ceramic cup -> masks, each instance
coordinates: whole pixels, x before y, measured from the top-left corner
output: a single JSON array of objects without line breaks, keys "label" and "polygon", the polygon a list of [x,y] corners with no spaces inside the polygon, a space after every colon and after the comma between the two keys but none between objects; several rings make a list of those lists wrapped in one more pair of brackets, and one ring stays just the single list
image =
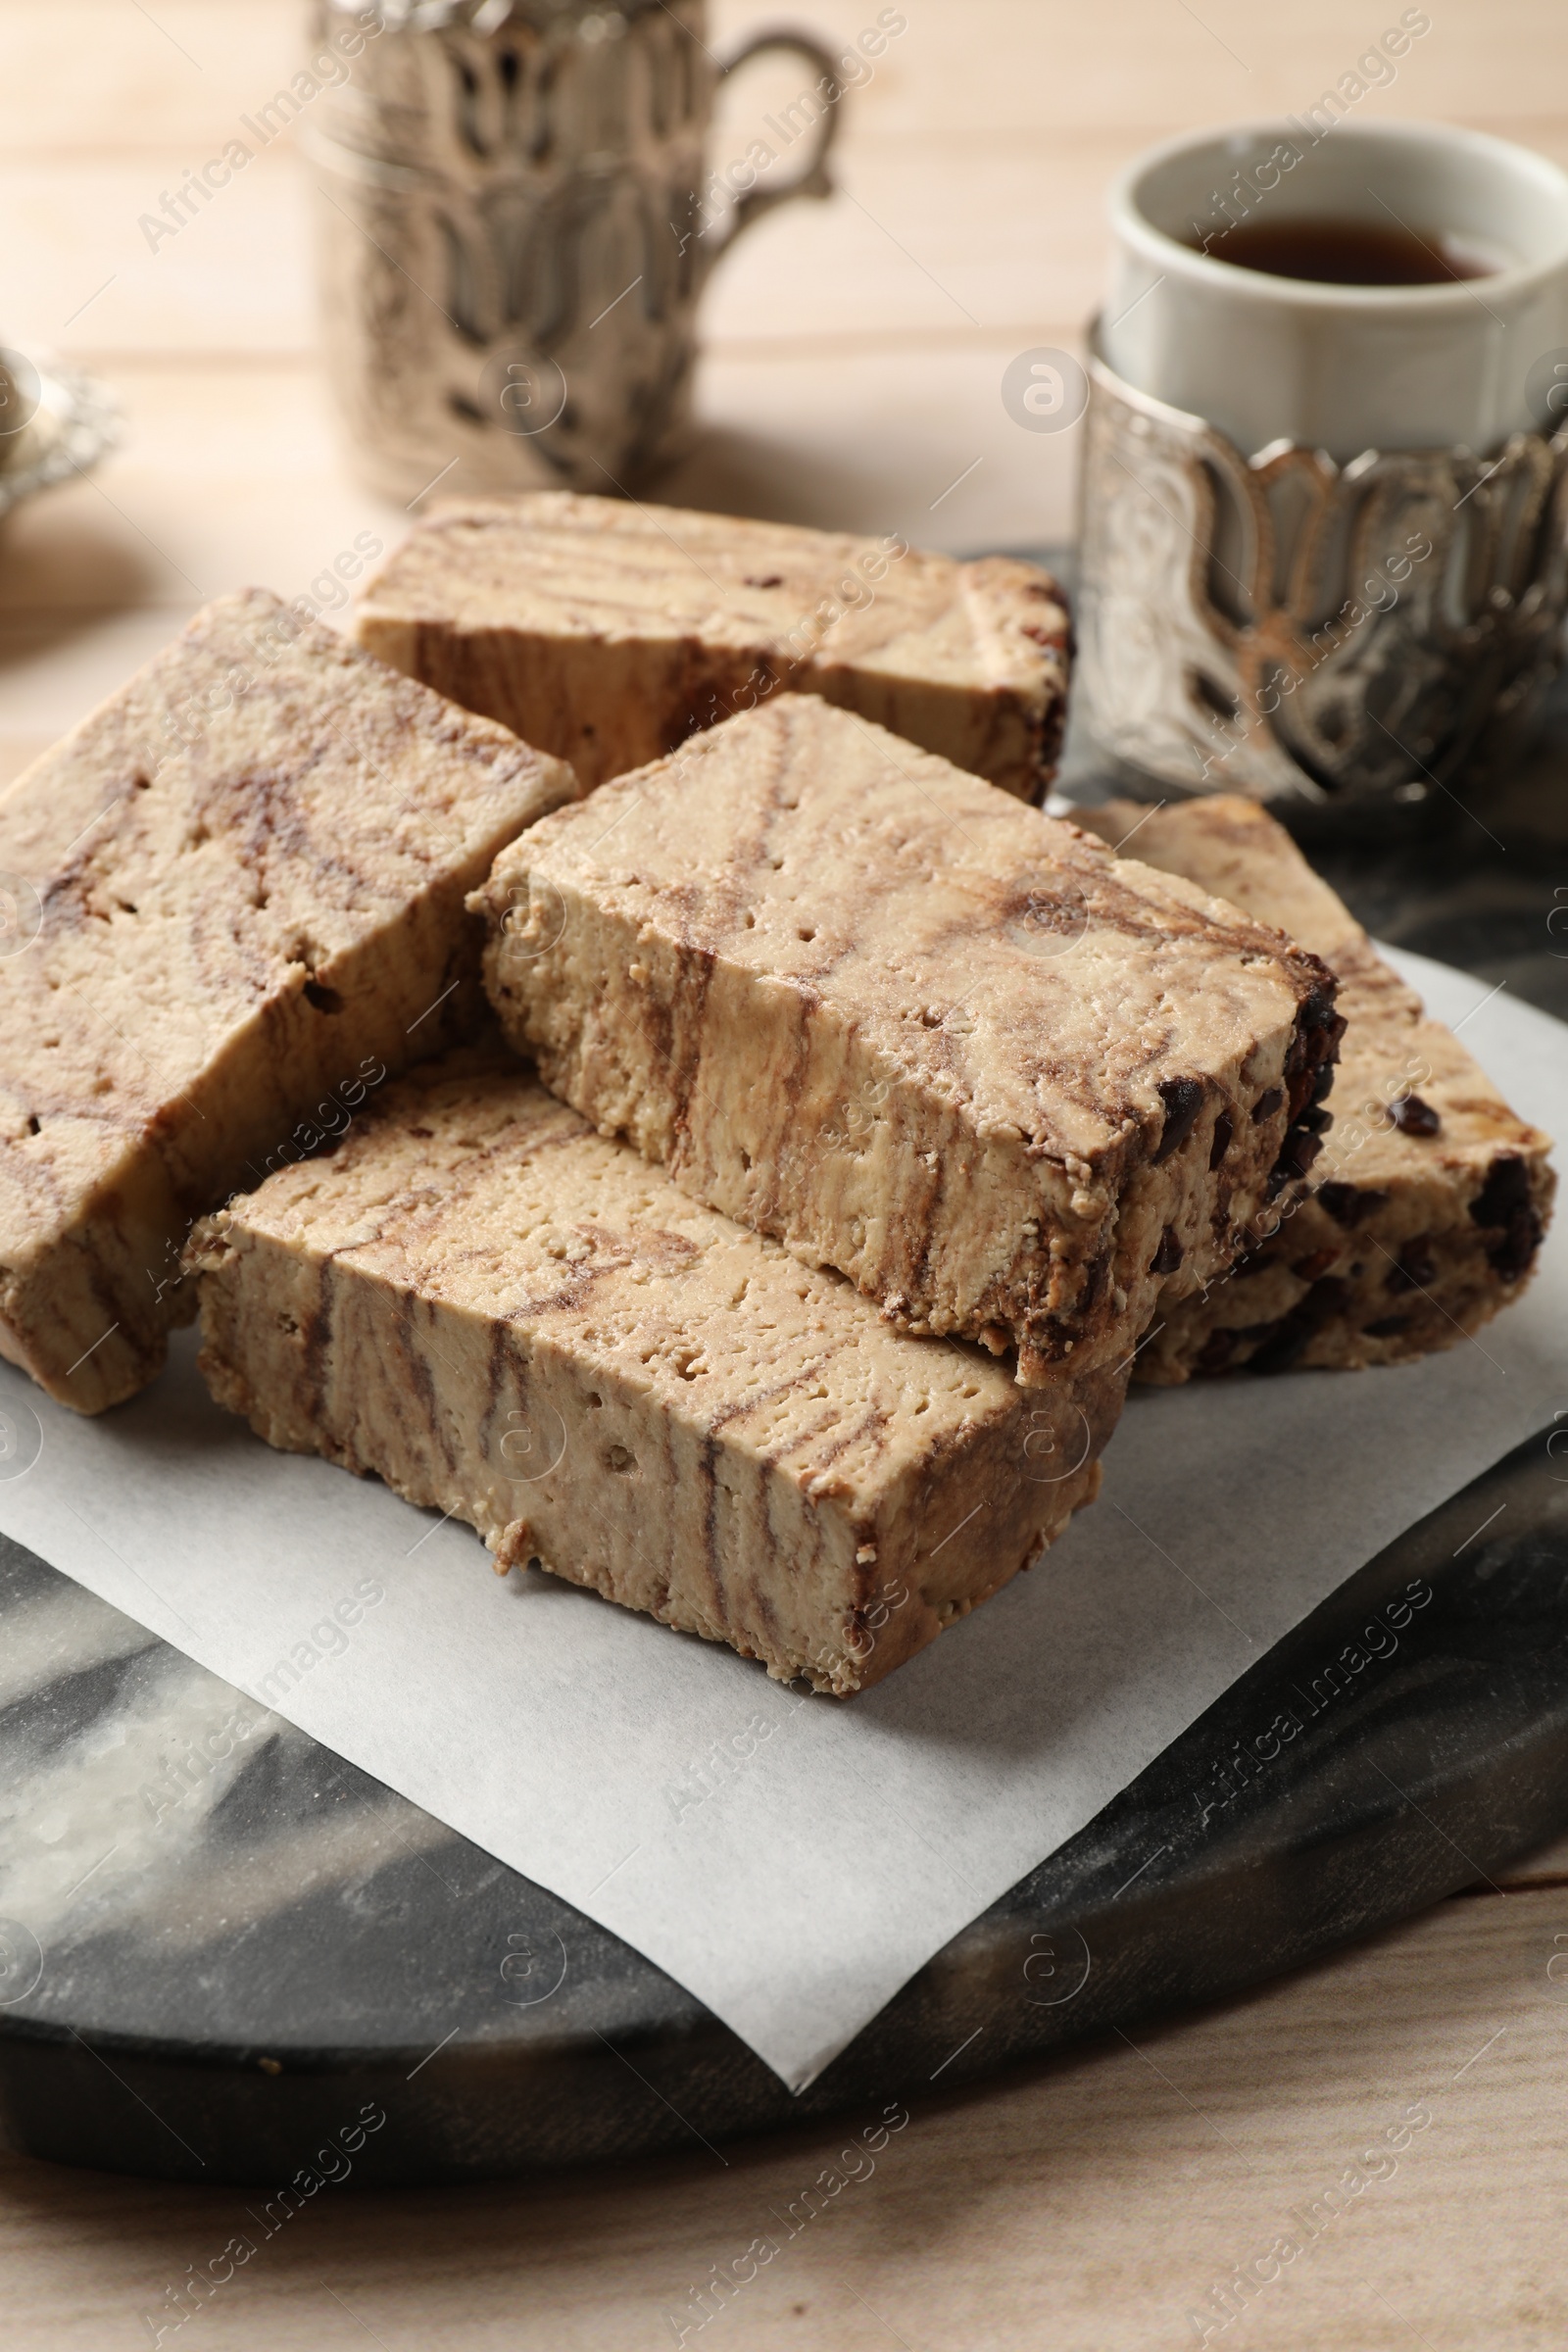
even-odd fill
[{"label": "ceramic cup", "polygon": [[[1500,771],[1519,755],[1560,662],[1568,566],[1568,177],[1545,160],[1488,136],[1435,125],[1332,122],[1290,121],[1182,138],[1137,160],[1112,191],[1115,265],[1106,309],[1094,330],[1082,490],[1078,708],[1100,747],[1131,767],[1187,789],[1338,803],[1447,791],[1451,777]],[[1219,258],[1226,229],[1308,224],[1315,219],[1431,243],[1485,274],[1408,285],[1340,284],[1275,274]]]},{"label": "ceramic cup", "polygon": [[[1103,358],[1128,384],[1216,425],[1247,454],[1285,437],[1348,462],[1366,448],[1497,447],[1515,430],[1542,426],[1552,384],[1532,383],[1536,362],[1568,344],[1568,175],[1541,156],[1485,134],[1437,124],[1337,122],[1325,133],[1294,120],[1182,137],[1139,158],[1116,182],[1109,204],[1117,253],[1101,333]],[[1494,270],[1486,276],[1412,286],[1344,286],[1278,277],[1216,259],[1215,242],[1229,223],[1327,217],[1434,234]]]}]

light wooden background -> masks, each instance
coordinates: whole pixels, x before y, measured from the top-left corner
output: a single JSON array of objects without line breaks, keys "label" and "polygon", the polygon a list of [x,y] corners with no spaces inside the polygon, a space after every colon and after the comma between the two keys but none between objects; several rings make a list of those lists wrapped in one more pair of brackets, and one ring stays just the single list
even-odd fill
[{"label": "light wooden background", "polygon": [[[1252,1997],[963,2095],[925,2095],[877,2169],[699,2337],[705,2351],[1152,2352],[1200,2340],[1187,2316],[1232,2267],[1259,2255],[1413,2101],[1433,2118],[1397,2162],[1225,2331],[1226,2352],[1559,2352],[1568,2338],[1568,1991],[1545,1973],[1568,1919],[1568,1843],[1526,1873]],[[1016,351],[1075,340],[1103,270],[1102,188],[1137,147],[1189,124],[1308,106],[1400,12],[1383,0],[903,0],[909,23],[850,113],[839,198],[765,221],[719,272],[709,300],[705,452],[672,496],[958,548],[1061,537],[1070,525],[1073,437],[1026,435],[1001,410],[999,376]],[[0,778],[12,773],[170,635],[202,596],[249,580],[295,594],[365,526],[391,540],[404,518],[357,488],[341,463],[314,367],[304,181],[296,153],[279,141],[176,240],[148,255],[135,221],[284,79],[303,26],[298,0],[0,0],[0,338],[69,354],[110,377],[127,409],[125,447],[98,477],[16,516],[0,543]],[[841,2144],[830,2130],[560,2183],[378,2198],[326,2194],[174,2340],[192,2352],[637,2352],[676,2341],[663,2313],[749,2242]],[[152,2341],[142,2315],[230,2234],[240,2199],[64,2173],[0,2155],[0,2340],[9,2352],[107,2352]],[[1431,0],[1432,27],[1361,115],[1441,115],[1517,136],[1568,162],[1568,13],[1558,0]],[[869,0],[801,0],[799,19],[849,37],[877,14]],[[760,12],[722,0],[714,20],[725,37]]]}]

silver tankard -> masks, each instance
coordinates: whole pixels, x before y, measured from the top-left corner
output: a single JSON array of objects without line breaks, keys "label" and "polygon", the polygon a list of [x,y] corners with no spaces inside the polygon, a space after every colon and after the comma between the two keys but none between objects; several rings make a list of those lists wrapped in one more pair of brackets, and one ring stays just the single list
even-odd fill
[{"label": "silver tankard", "polygon": [[[316,37],[332,68],[306,128],[318,229],[324,356],[360,470],[374,487],[404,503],[436,484],[456,494],[564,487],[606,493],[634,490],[682,454],[690,439],[697,305],[711,266],[745,226],[789,198],[832,192],[826,168],[845,81],[830,52],[802,31],[765,29],[720,60],[705,45],[707,0],[384,0],[373,10],[347,0],[317,0]],[[799,97],[766,122],[771,133],[721,173],[709,171],[706,146],[718,83],[746,60],[777,49],[800,55],[810,74]]]}]

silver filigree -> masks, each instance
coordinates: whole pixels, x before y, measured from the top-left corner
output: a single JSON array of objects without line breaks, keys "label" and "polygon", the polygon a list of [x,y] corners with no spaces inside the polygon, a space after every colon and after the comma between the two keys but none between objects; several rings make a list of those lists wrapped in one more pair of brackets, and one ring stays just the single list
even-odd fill
[{"label": "silver filigree", "polygon": [[1078,689],[1092,735],[1109,753],[1190,791],[1225,790],[1324,802],[1414,793],[1494,767],[1521,748],[1560,663],[1568,579],[1568,434],[1518,433],[1491,460],[1464,450],[1368,451],[1344,466],[1298,444],[1277,442],[1250,459],[1203,420],[1135,391],[1096,352],[1093,358],[1083,480]]},{"label": "silver filigree", "polygon": [[0,517],[28,496],[87,472],[116,443],[120,433],[120,409],[113,396],[90,376],[47,356],[34,362],[37,373],[37,404],[27,422],[13,438],[0,465]]},{"label": "silver filigree", "polygon": [[[808,35],[776,28],[754,36],[721,62],[707,48],[705,0],[623,0],[612,7],[531,0],[417,0],[381,13],[385,27],[359,52],[350,80],[322,95],[310,121],[309,151],[317,188],[325,361],[362,467],[383,490],[410,501],[438,479],[445,489],[633,489],[680,455],[689,438],[698,300],[712,265],[745,226],[789,197],[830,193],[825,162],[837,128],[839,81],[831,55]],[[715,196],[705,164],[716,84],[745,60],[768,49],[796,52],[809,69],[810,88],[789,112],[788,161],[744,172]],[[322,39],[338,28],[336,0],[320,0]]]}]

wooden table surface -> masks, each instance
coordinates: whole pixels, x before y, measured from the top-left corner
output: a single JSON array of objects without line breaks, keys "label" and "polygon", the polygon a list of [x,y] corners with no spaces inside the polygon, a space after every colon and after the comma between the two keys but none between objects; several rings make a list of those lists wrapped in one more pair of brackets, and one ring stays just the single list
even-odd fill
[{"label": "wooden table surface", "polygon": [[[911,2122],[877,2164],[705,2329],[691,2327],[689,2298],[830,2161],[843,2134],[827,2129],[612,2173],[432,2194],[326,2194],[179,2332],[193,2352],[347,2352],[369,2341],[402,2352],[626,2352],[683,2341],[749,2351],[1114,2351],[1219,2341],[1254,2352],[1491,2352],[1568,2343],[1568,1989],[1546,1972],[1568,1930],[1568,1842],[1504,1882],[1252,1996],[963,2093],[911,2098]],[[1000,405],[1001,370],[1021,349],[1076,342],[1104,271],[1103,187],[1137,147],[1195,123],[1307,107],[1401,14],[1396,0],[904,0],[907,23],[848,113],[839,196],[768,219],[721,269],[708,297],[704,448],[668,496],[960,549],[1067,535],[1075,436],[1023,433]],[[407,518],[358,487],[341,459],[315,367],[304,171],[281,139],[175,240],[149,254],[136,220],[286,78],[305,33],[298,0],[0,0],[0,336],[90,365],[123,400],[124,445],[93,482],[52,494],[11,520],[0,564],[0,778],[12,774],[166,639],[204,596],[252,580],[297,594],[365,527],[392,543]],[[11,2352],[107,2352],[151,2341],[167,2293],[243,2225],[239,2192],[175,2190],[0,2157],[0,2342]],[[1357,117],[1436,115],[1514,136],[1568,163],[1568,13],[1557,0],[1432,0],[1430,27]],[[1289,2263],[1269,2258],[1309,2207],[1410,2109],[1428,2119]],[[785,0],[784,13],[848,39],[876,17],[869,0]],[[1226,2321],[1214,2287],[1251,2262],[1279,2272]],[[726,37],[760,13],[720,0],[714,20]]]}]

